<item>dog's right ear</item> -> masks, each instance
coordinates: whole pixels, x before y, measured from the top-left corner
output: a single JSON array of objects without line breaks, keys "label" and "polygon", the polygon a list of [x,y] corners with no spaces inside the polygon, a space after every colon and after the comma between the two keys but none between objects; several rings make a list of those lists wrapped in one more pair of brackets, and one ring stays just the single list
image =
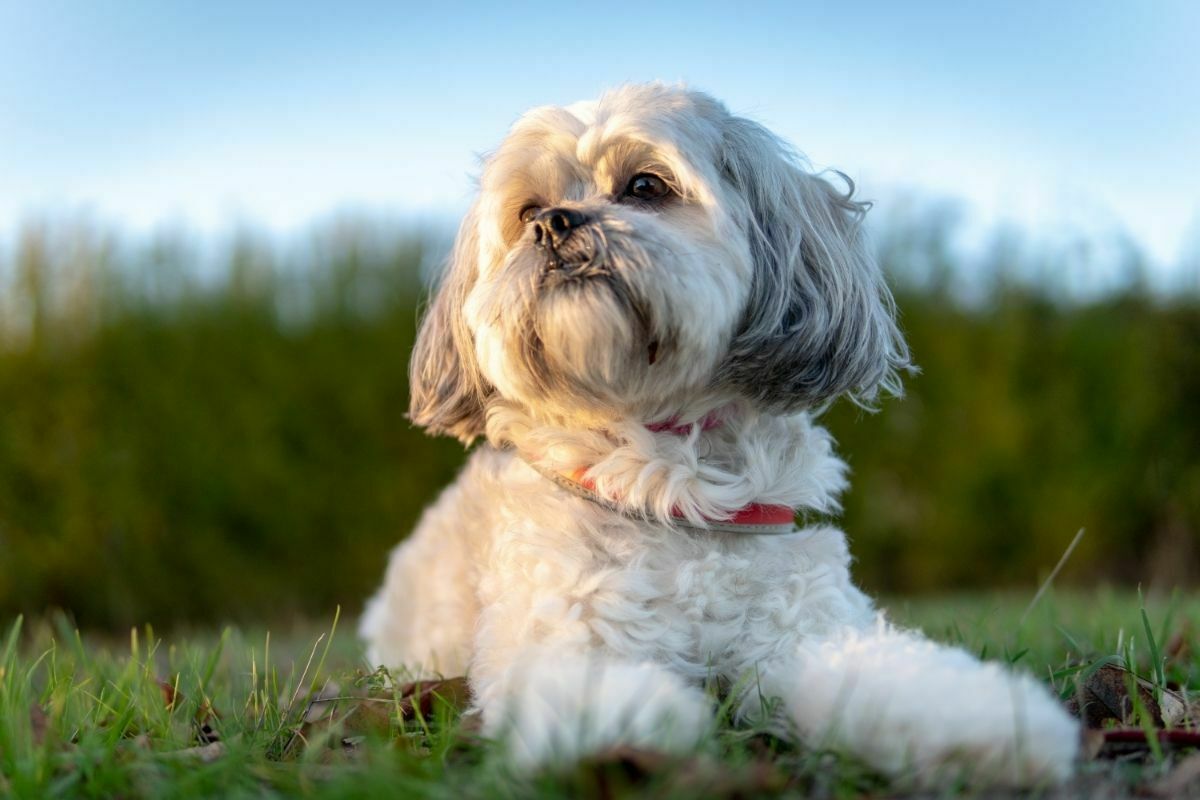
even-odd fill
[{"label": "dog's right ear", "polygon": [[491,390],[480,372],[474,351],[473,338],[464,318],[463,306],[477,278],[480,254],[477,227],[477,211],[473,208],[462,221],[449,261],[421,322],[410,362],[410,399],[409,418],[432,435],[449,434],[467,444],[485,433],[484,399]]},{"label": "dog's right ear", "polygon": [[766,128],[745,118],[725,117],[722,164],[727,180],[745,199],[749,213],[746,225],[755,271],[749,304],[719,377],[764,407],[787,412],[805,408],[818,410],[843,394],[867,408],[880,392],[901,396],[900,372],[913,370],[907,345],[897,324],[895,303],[861,231],[861,221],[869,205],[853,199],[852,181],[845,192],[807,169],[801,158]]}]

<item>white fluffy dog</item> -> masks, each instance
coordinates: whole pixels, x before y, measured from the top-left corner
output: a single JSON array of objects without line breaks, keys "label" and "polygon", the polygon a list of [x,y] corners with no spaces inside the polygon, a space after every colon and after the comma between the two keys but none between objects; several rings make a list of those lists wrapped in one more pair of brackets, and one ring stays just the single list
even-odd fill
[{"label": "white fluffy dog", "polygon": [[866,207],[810,171],[776,136],[701,93],[659,84],[618,88],[593,102],[535,109],[520,119],[483,169],[478,198],[462,225],[451,260],[420,331],[411,362],[412,419],[431,432],[487,441],[391,557],[384,585],[368,606],[361,627],[373,663],[431,674],[467,674],[487,731],[504,740],[515,762],[534,767],[620,744],[674,751],[689,748],[712,727],[713,704],[701,685],[715,678],[732,693],[740,718],[763,722],[809,745],[847,751],[889,774],[926,782],[967,777],[1017,786],[1057,781],[1070,775],[1077,748],[1077,726],[1038,681],[890,626],[851,581],[845,534],[825,525],[796,529],[795,514],[836,512],[847,469],[811,415],[839,396],[868,403],[882,390],[896,394],[909,360],[889,294],[858,230]]}]

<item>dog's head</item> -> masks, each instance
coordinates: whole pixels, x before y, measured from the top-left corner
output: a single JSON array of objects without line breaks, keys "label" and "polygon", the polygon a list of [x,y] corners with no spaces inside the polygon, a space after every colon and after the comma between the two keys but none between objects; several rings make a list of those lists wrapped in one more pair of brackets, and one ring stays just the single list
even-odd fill
[{"label": "dog's head", "polygon": [[742,399],[772,412],[819,406],[845,393],[861,403],[900,387],[897,371],[909,365],[907,349],[894,320],[894,303],[858,230],[866,206],[805,169],[799,157],[763,126],[730,114],[723,105],[702,93],[654,84],[622,87],[589,104],[535,109],[520,119],[484,169],[478,198],[462,224],[448,267],[420,329],[411,364],[411,417],[418,425],[468,441],[483,433],[488,402],[499,397],[537,413],[591,420],[617,417],[650,420],[683,408]]}]

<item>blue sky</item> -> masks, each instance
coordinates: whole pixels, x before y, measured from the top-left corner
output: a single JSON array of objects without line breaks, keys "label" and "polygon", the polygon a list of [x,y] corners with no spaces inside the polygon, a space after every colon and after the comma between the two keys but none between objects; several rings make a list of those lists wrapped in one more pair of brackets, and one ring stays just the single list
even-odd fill
[{"label": "blue sky", "polygon": [[1132,3],[555,3],[469,4],[341,3],[318,10],[302,3],[0,1],[0,233],[32,215],[89,212],[104,221],[140,231],[168,221],[217,231],[245,219],[286,231],[341,208],[447,222],[466,205],[478,154],[493,146],[523,108],[591,97],[607,86],[627,80],[684,80],[767,124],[805,151],[816,165],[838,167],[857,179],[883,210],[908,195],[961,199],[974,225],[1016,222],[1041,235],[1126,228],[1167,269],[1200,243],[1200,4],[1190,0]]}]

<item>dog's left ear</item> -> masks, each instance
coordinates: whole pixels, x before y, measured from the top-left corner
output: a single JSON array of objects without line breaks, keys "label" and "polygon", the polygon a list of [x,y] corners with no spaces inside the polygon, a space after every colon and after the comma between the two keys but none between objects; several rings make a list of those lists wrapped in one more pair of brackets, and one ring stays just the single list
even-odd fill
[{"label": "dog's left ear", "polygon": [[748,120],[730,116],[724,126],[722,164],[723,175],[745,199],[749,218],[745,222],[756,267],[749,302],[718,378],[764,407],[783,411],[820,407],[844,394],[863,406],[875,399],[881,390],[898,396],[903,393],[898,371],[911,368],[908,348],[896,323],[894,301],[863,238],[860,224],[869,204],[852,200],[853,184],[844,176],[849,188],[844,194],[823,178],[805,169],[800,158],[766,128]]},{"label": "dog's left ear", "polygon": [[474,207],[463,220],[449,261],[422,319],[409,365],[410,395],[409,419],[432,434],[449,434],[468,444],[484,433],[485,422],[484,404],[491,389],[482,376],[475,358],[473,340],[463,314],[463,306],[477,278],[479,256],[478,213]]}]

